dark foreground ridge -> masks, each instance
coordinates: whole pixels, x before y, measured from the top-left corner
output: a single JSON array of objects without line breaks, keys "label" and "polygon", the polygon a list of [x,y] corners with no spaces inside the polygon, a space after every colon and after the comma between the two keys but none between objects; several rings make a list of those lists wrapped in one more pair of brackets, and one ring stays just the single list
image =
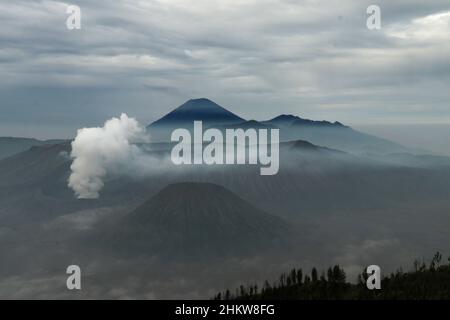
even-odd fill
[{"label": "dark foreground ridge", "polygon": [[428,266],[423,262],[415,261],[413,271],[405,272],[401,269],[381,279],[381,290],[368,290],[366,284],[367,277],[364,272],[358,277],[358,283],[353,284],[346,281],[346,275],[343,269],[337,265],[320,274],[314,267],[310,274],[304,275],[302,269],[293,269],[289,273],[281,275],[278,281],[270,284],[267,280],[261,289],[256,285],[241,286],[233,292],[227,290],[214,296],[214,300],[433,300],[450,299],[450,263],[441,265],[442,256],[438,251]]}]

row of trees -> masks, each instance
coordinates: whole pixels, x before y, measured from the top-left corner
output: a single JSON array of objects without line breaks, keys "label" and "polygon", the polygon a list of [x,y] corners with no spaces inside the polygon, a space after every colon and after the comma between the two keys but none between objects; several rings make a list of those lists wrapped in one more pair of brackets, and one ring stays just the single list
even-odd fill
[{"label": "row of trees", "polygon": [[256,284],[246,286],[242,285],[233,292],[229,290],[217,294],[213,299],[220,300],[290,300],[294,299],[309,300],[376,299],[450,299],[450,264],[441,265],[442,256],[438,251],[429,264],[415,261],[413,270],[405,272],[401,269],[383,278],[381,282],[381,290],[368,290],[366,284],[367,276],[365,272],[360,275],[356,284],[347,282],[345,272],[340,266],[336,265],[321,273],[315,268],[308,274],[304,274],[302,269],[293,269],[288,273],[282,274],[278,280],[271,284],[267,280],[260,289]]}]

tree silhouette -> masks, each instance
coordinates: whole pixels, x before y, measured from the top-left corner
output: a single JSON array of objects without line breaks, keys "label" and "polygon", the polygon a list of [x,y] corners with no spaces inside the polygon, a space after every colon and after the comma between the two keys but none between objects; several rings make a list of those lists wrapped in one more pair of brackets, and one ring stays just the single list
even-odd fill
[{"label": "tree silhouette", "polygon": [[313,268],[310,275],[303,275],[302,269],[293,269],[289,272],[281,275],[278,281],[271,285],[266,279],[260,291],[255,284],[247,286],[241,285],[234,296],[227,290],[223,293],[217,294],[214,298],[219,300],[223,299],[228,300],[254,300],[325,299],[443,299],[450,299],[450,258],[448,264],[441,265],[442,253],[436,252],[428,267],[424,262],[414,261],[412,271],[406,273],[400,268],[395,272],[383,278],[381,282],[382,290],[369,290],[366,285],[367,277],[366,268],[359,274],[357,283],[348,283],[343,269],[338,265],[328,268],[326,272],[322,272],[319,280],[317,268]]}]

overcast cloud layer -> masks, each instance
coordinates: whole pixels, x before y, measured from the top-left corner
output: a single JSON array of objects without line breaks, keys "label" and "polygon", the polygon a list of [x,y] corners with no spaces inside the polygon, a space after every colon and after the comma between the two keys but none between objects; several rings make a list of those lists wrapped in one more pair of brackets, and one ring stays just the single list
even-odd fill
[{"label": "overcast cloud layer", "polygon": [[[0,1],[0,135],[15,134],[45,137],[74,137],[77,128],[103,123],[104,119],[126,112],[143,123],[154,120],[190,98],[208,97],[244,117],[263,119],[282,113],[294,113],[308,118],[336,120],[349,124],[450,122],[450,4],[449,0],[347,1],[240,0],[161,0],[71,1],[82,8],[82,30],[66,30],[67,3],[56,1]],[[378,4],[382,11],[382,30],[370,32],[366,27],[366,8],[371,4]]]}]

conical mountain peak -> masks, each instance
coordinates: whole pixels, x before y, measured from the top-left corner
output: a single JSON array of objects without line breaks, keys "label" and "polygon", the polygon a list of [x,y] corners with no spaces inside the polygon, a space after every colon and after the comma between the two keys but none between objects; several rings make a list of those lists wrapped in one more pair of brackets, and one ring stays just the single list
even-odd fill
[{"label": "conical mountain peak", "polygon": [[193,99],[189,100],[160,119],[151,124],[150,127],[161,126],[166,126],[170,127],[175,125],[179,125],[184,123],[188,123],[192,124],[193,121],[202,121],[209,125],[218,125],[230,123],[237,123],[245,120],[224,108],[211,100],[204,98],[199,99]]}]

